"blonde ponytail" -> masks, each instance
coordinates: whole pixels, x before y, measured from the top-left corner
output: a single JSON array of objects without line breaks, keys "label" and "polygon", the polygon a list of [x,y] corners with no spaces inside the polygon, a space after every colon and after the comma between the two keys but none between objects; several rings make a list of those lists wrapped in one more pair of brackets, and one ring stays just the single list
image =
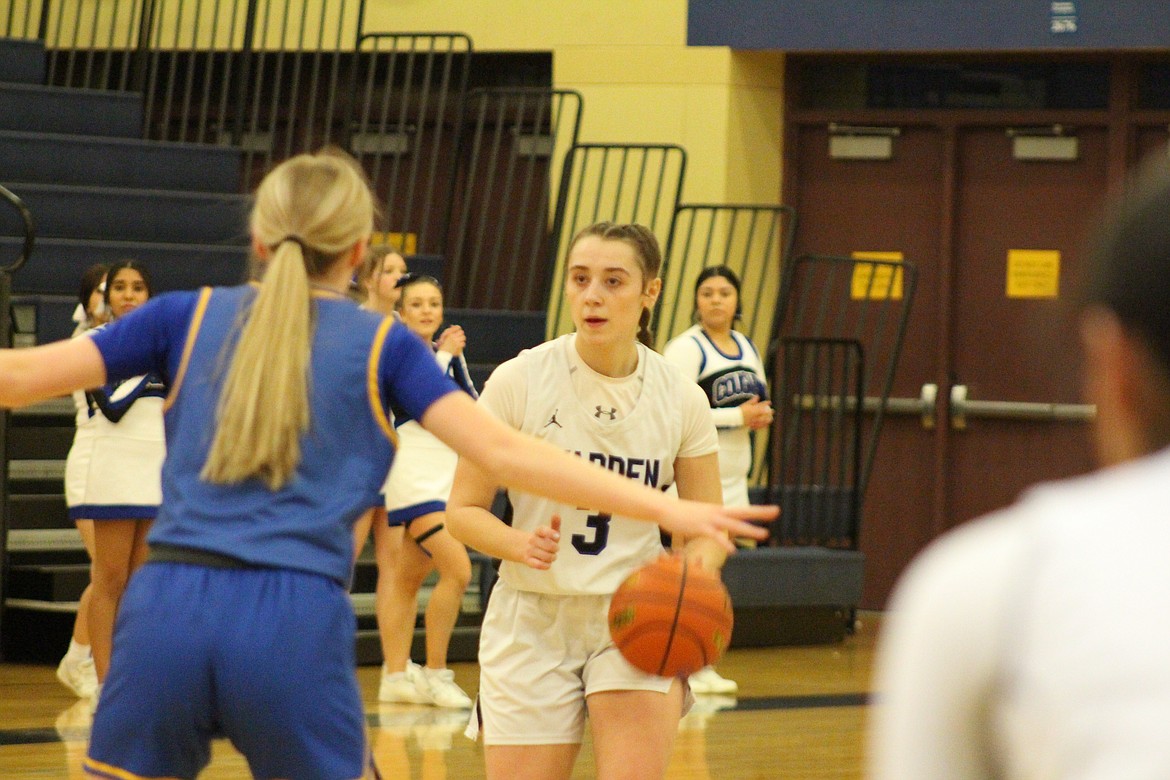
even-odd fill
[{"label": "blonde ponytail", "polygon": [[292,480],[301,458],[300,439],[310,426],[309,377],[314,322],[310,279],[328,270],[372,230],[373,203],[364,177],[352,159],[335,152],[297,156],[275,168],[259,186],[251,219],[254,239],[270,251],[257,295],[245,313],[239,338],[228,368],[217,411],[217,427],[201,477],[212,483],[231,484],[257,477],[274,491]]}]

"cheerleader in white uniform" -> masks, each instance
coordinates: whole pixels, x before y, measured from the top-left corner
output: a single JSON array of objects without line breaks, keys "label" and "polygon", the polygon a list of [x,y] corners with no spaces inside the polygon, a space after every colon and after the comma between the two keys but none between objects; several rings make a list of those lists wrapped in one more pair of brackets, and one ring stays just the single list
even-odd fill
[{"label": "cheerleader in white uniform", "polygon": [[[747,478],[752,462],[751,432],[768,427],[773,419],[773,411],[768,397],[764,369],[757,350],[747,336],[733,329],[734,321],[741,316],[739,278],[725,265],[705,268],[697,278],[694,293],[696,324],[668,343],[663,355],[687,376],[697,382],[707,397],[719,436],[719,460],[725,506],[745,506],[749,504]],[[691,691],[702,694],[736,694],[738,683],[721,676],[710,666],[691,676]]]},{"label": "cheerleader in white uniform", "polygon": [[[385,689],[390,666],[400,670],[409,654],[409,638],[405,640],[405,650],[401,649],[404,643],[401,633],[413,633],[413,614],[409,625],[402,625],[401,610],[396,608],[397,599],[393,598],[395,562],[402,556],[403,529],[400,525],[390,526],[386,520],[385,494],[390,480],[387,473],[386,483],[378,497],[378,504],[360,517],[354,527],[354,554],[360,555],[372,534],[377,574],[375,590],[375,613],[383,659],[380,698]],[[354,281],[352,295],[365,309],[387,317],[398,318],[396,306],[401,294],[397,281],[408,272],[405,257],[391,245],[375,245],[367,249]],[[399,665],[390,661],[401,654],[402,660]]]},{"label": "cheerleader in white uniform", "polygon": [[[403,456],[394,462],[385,490],[388,523],[402,541],[394,563],[389,599],[392,618],[386,642],[390,647],[379,692],[380,701],[430,704],[451,708],[470,708],[471,700],[457,684],[446,662],[449,644],[471,574],[471,564],[466,548],[445,529],[445,512],[457,461],[456,453],[432,435],[400,408],[392,409]],[[433,348],[440,368],[469,396],[478,397],[465,361],[466,334],[459,325],[451,325],[435,338],[443,319],[443,297],[438,281],[431,276],[407,274],[398,279],[400,294],[397,309],[403,323]],[[432,570],[438,570],[438,579],[430,595],[425,612],[426,661],[422,668],[409,659],[420,587]]]},{"label": "cheerleader in white uniform", "polygon": [[[95,428],[86,395],[82,390],[72,393],[76,411],[74,439],[66,460],[64,478],[65,496],[70,518],[78,529],[87,553],[92,561],[94,545],[93,520],[75,514],[74,507],[84,501],[86,476],[89,468]],[[93,586],[88,583],[79,600],[70,644],[57,669],[57,678],[78,696],[84,699],[93,696],[97,689],[97,679],[92,654],[87,613]],[[76,327],[72,335],[76,337],[106,322],[108,317],[104,299],[105,283],[109,267],[104,264],[95,264],[88,268],[82,278],[78,295],[78,304],[73,317]]]},{"label": "cheerleader in white uniform", "polygon": [[[81,494],[71,508],[71,515],[94,520],[94,547],[91,596],[88,614],[93,656],[99,685],[104,680],[110,660],[114,625],[119,603],[131,574],[146,560],[146,537],[161,501],[161,471],[165,453],[162,409],[168,388],[161,376],[152,373],[113,383],[86,392],[92,424],[92,446]],[[124,259],[109,269],[104,298],[112,321],[124,316],[148,301],[152,293],[148,272],[136,261]]]},{"label": "cheerleader in white uniform", "polygon": [[765,372],[757,349],[747,336],[732,327],[741,316],[739,279],[728,267],[716,266],[702,270],[696,282],[694,299],[697,323],[666,344],[663,355],[701,386],[707,396],[719,435],[719,455],[724,503],[728,506],[748,505],[747,477],[752,463],[752,446],[750,432],[768,427],[774,418],[766,386]]},{"label": "cheerleader in white uniform", "polygon": [[[579,750],[588,713],[598,777],[663,777],[687,699],[687,681],[649,675],[631,666],[614,646],[608,630],[607,612],[612,593],[630,572],[664,553],[658,528],[584,503],[551,502],[523,492],[509,491],[512,514],[510,526],[490,513],[498,484],[478,466],[461,459],[448,508],[448,523],[455,537],[503,562],[481,627],[479,695],[467,734],[482,733],[488,779],[512,778],[522,766],[526,777],[569,778]],[[509,425],[661,492],[674,482],[682,498],[721,502],[715,427],[702,391],[650,348],[649,316],[661,288],[661,256],[655,236],[643,226],[600,223],[581,231],[570,244],[564,286],[577,332],[524,352],[499,367],[487,382],[479,404]],[[718,572],[730,547],[708,537],[691,541],[685,552],[694,564]]]}]

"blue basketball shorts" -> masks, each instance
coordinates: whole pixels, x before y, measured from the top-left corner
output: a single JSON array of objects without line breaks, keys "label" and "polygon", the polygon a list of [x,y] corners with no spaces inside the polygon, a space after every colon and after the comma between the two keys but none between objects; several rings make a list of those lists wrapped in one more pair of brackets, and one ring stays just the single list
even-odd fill
[{"label": "blue basketball shorts", "polygon": [[368,761],[363,709],[355,672],[355,619],[347,592],[335,581],[320,575],[280,569],[222,568],[170,562],[149,562],[132,577],[119,608],[110,670],[95,713],[86,768],[92,775],[122,779],[144,777],[194,778],[209,761],[211,739],[225,735],[245,757],[255,778],[361,778]]}]

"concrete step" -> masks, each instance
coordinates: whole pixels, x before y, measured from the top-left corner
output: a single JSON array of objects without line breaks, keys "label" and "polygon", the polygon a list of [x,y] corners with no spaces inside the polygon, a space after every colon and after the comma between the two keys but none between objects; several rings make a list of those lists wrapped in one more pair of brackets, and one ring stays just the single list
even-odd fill
[{"label": "concrete step", "polygon": [[[38,236],[92,240],[203,244],[242,244],[247,234],[246,219],[250,199],[244,195],[192,192],[170,190],[91,187],[23,182],[7,179],[4,184],[24,201],[36,220]],[[0,217],[0,235],[14,237],[24,233],[14,213],[2,213]]]},{"label": "concrete step", "polygon": [[29,565],[14,565],[7,570],[6,600],[13,599],[58,603],[78,601],[90,578],[90,568],[88,564],[51,564]]},{"label": "concrete step", "polygon": [[51,86],[35,83],[0,83],[0,130],[72,134],[112,137],[141,138],[143,123],[142,96],[136,93],[107,90],[81,89]]},{"label": "concrete step", "polygon": [[46,69],[46,53],[40,41],[0,37],[0,81],[37,84],[44,84]]},{"label": "concrete step", "polygon": [[0,134],[0,170],[8,181],[52,184],[218,193],[240,193],[241,152],[235,148],[211,145],[149,141],[132,138],[116,138],[2,130]]},{"label": "concrete step", "polygon": [[10,420],[8,428],[7,456],[11,459],[30,459],[39,460],[64,459],[67,455],[74,437],[74,426],[72,420],[55,420],[48,422],[28,417],[18,418],[14,416]]},{"label": "concrete step", "polygon": [[65,529],[74,527],[68,517],[68,510],[63,493],[35,495],[9,495],[9,532],[27,529],[42,529],[46,528]]},{"label": "concrete step", "polygon": [[[248,248],[242,225],[247,216],[240,214],[240,231],[228,240],[210,244],[197,242],[167,243],[149,240],[134,241],[115,239],[99,240],[45,236],[40,228],[31,259],[13,277],[13,293],[55,294],[72,297],[76,295],[78,281],[89,266],[95,263],[109,264],[128,257],[139,260],[149,268],[158,292],[175,289],[189,289],[205,285],[233,285],[244,281],[247,269]],[[14,257],[19,251],[20,238],[0,236],[0,257]],[[70,322],[66,335],[73,330]]]}]

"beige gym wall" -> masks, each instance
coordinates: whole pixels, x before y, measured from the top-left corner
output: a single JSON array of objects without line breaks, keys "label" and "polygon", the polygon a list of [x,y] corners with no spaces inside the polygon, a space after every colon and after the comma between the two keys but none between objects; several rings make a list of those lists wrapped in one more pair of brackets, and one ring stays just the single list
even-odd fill
[{"label": "beige gym wall", "polygon": [[477,50],[544,50],[553,52],[554,86],[581,91],[586,104],[580,138],[584,142],[615,143],[675,143],[686,149],[689,163],[682,199],[689,202],[732,202],[779,203],[780,187],[783,58],[778,52],[734,52],[724,47],[686,47],[687,0],[366,0],[365,31],[449,31],[469,34]]}]

